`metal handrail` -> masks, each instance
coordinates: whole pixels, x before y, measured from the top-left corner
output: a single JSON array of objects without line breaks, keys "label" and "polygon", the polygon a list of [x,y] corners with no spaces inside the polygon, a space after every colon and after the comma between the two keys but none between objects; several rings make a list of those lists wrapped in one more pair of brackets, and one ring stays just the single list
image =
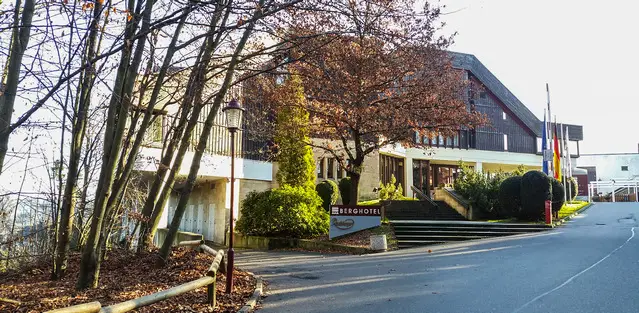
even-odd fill
[{"label": "metal handrail", "polygon": [[417,199],[428,201],[433,207],[438,208],[438,204],[436,203],[428,196],[415,186],[411,186],[411,190],[413,191],[414,196],[417,195]]}]

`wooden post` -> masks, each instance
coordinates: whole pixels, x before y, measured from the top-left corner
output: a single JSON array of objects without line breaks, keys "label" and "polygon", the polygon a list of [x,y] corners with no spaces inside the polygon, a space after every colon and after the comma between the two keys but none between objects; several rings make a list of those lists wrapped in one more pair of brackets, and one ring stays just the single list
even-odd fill
[{"label": "wooden post", "polygon": [[[201,251],[212,256],[217,256],[217,251],[216,251],[210,247],[204,244],[203,243],[200,247]],[[221,261],[220,266],[217,271],[225,274],[226,272],[226,258],[223,257]]]},{"label": "wooden post", "polygon": [[101,307],[101,306],[100,302],[96,301],[94,302],[86,303],[69,307],[57,309],[45,312],[46,313],[96,313],[100,311]]},{"label": "wooden post", "polygon": [[177,246],[197,246],[202,245],[206,242],[203,240],[193,240],[189,241],[183,241],[178,243]]},{"label": "wooden post", "polygon": [[207,286],[207,303],[213,307],[214,308],[215,308],[216,302],[216,276],[212,277],[214,278],[213,282]]}]

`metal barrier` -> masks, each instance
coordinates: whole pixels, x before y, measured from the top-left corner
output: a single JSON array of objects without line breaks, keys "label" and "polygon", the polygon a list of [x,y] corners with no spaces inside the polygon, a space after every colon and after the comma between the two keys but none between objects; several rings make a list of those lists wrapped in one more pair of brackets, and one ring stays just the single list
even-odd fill
[{"label": "metal barrier", "polygon": [[[602,192],[602,190],[607,191],[611,194],[611,198],[612,202],[617,202],[616,190],[626,188],[628,191],[633,190],[634,198],[635,202],[639,202],[639,197],[636,196],[639,190],[639,180],[613,180],[609,181],[593,181],[588,184],[588,201],[592,202],[592,197]],[[631,197],[622,197],[621,201],[629,201]]]},{"label": "metal barrier", "polygon": [[49,311],[44,313],[117,313],[126,312],[159,302],[197,289],[201,287],[207,286],[207,303],[214,307],[216,302],[216,296],[215,292],[216,286],[216,278],[218,270],[223,273],[225,269],[224,262],[224,252],[221,250],[216,251],[204,244],[204,240],[196,240],[192,241],[186,241],[178,243],[178,246],[194,246],[202,252],[216,257],[203,277],[172,288],[145,296],[104,307],[97,301]]}]

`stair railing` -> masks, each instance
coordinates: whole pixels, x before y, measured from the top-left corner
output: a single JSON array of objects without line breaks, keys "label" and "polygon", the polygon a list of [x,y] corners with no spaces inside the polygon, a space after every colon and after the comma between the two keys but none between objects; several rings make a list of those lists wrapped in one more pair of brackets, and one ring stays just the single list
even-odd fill
[{"label": "stair railing", "polygon": [[434,202],[431,198],[424,193],[418,188],[414,186],[411,186],[411,190],[413,191],[413,197],[417,196],[416,198],[420,200],[427,201],[435,208],[438,208],[438,204]]}]

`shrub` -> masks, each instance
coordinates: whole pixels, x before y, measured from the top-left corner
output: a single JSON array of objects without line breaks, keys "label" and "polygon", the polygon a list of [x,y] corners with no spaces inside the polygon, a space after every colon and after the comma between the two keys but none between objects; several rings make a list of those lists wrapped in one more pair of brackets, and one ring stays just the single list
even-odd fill
[{"label": "shrub", "polygon": [[522,176],[521,185],[521,209],[517,218],[529,220],[538,220],[544,217],[545,201],[551,200],[552,190],[551,179],[544,173],[540,171],[530,171]]},{"label": "shrub", "polygon": [[327,234],[329,227],[329,215],[321,208],[322,200],[315,191],[302,187],[294,187],[286,185],[279,188],[262,192],[250,192],[242,203],[241,216],[237,224],[237,230],[241,233],[248,235],[304,238]]},{"label": "shrub", "polygon": [[351,186],[351,181],[350,177],[345,177],[341,179],[340,178],[338,186],[340,194],[342,199],[342,203],[346,205],[350,204]]},{"label": "shrub", "polygon": [[564,188],[562,184],[558,179],[553,178],[551,179],[552,183],[552,211],[554,212],[558,212],[561,208],[565,202],[565,195]]},{"label": "shrub", "polygon": [[454,188],[457,193],[469,201],[472,206],[480,209],[485,218],[500,218],[505,217],[501,213],[499,201],[498,200],[500,185],[503,180],[509,176],[507,173],[499,172],[491,176],[474,170],[460,162],[460,171],[454,184]]},{"label": "shrub", "polygon": [[392,173],[391,178],[389,183],[385,185],[380,181],[380,186],[378,196],[380,200],[397,200],[403,198],[403,190],[401,185],[397,186],[396,184],[397,182],[395,177]]},{"label": "shrub", "polygon": [[500,212],[502,216],[509,217],[518,216],[521,209],[521,184],[522,176],[514,176],[507,178],[502,182],[500,186],[499,193]]},{"label": "shrub", "polygon": [[337,202],[339,196],[339,192],[337,184],[331,180],[326,180],[316,185],[316,190],[319,196],[322,200],[322,207],[328,212],[330,211],[330,207]]},{"label": "shrub", "polygon": [[[577,194],[578,188],[578,184],[575,178],[573,178],[575,177],[571,178],[567,181],[570,183],[570,196],[565,198],[568,201],[574,201],[575,198]],[[564,185],[566,182],[566,178],[564,177],[562,177],[562,181]],[[566,191],[568,191],[568,186],[566,186]]]}]

